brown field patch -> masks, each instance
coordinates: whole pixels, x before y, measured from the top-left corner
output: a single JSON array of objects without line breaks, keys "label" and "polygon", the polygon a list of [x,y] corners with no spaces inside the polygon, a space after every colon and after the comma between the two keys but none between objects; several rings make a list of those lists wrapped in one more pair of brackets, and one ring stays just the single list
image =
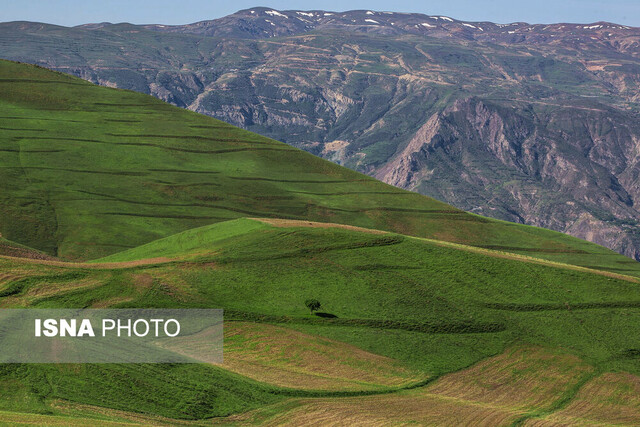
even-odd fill
[{"label": "brown field patch", "polygon": [[347,225],[332,223],[315,222],[311,221],[295,220],[270,218],[249,218],[253,220],[262,222],[275,227],[280,227],[284,228],[295,227],[322,228],[338,228],[374,234],[387,234],[387,232],[379,230],[363,228],[361,227]]},{"label": "brown field patch", "polygon": [[258,424],[268,426],[371,426],[426,425],[451,426],[484,425],[488,426],[509,425],[523,413],[505,408],[471,402],[467,402],[426,395],[416,391],[371,397],[358,397],[335,399],[303,399],[288,403],[289,408],[273,417],[267,417],[259,411],[230,418],[226,421],[234,421],[240,424]]},{"label": "brown field patch", "polygon": [[131,278],[131,282],[134,286],[136,290],[140,293],[151,288],[153,284],[154,279],[152,275],[147,273],[143,273],[139,274],[133,274]]},{"label": "brown field patch", "polygon": [[[224,368],[256,380],[288,388],[322,390],[371,390],[402,386],[426,379],[428,375],[409,370],[392,359],[374,354],[348,344],[273,325],[244,322],[224,322]],[[206,354],[206,349],[198,349],[200,354]]]},{"label": "brown field patch", "polygon": [[567,407],[542,419],[531,419],[524,425],[540,427],[568,425],[640,425],[640,377],[625,373],[607,373],[593,379],[583,386]]},{"label": "brown field patch", "polygon": [[79,427],[84,427],[100,425],[111,426],[125,426],[140,425],[127,422],[121,422],[101,420],[83,417],[74,417],[50,415],[31,414],[14,412],[0,411],[0,419],[3,425],[25,425],[48,426]]},{"label": "brown field patch", "polygon": [[55,271],[55,269],[35,269],[28,265],[14,264],[10,264],[8,265],[0,265],[0,290],[4,288],[4,286],[16,281],[27,278],[32,276],[46,274],[50,271]]},{"label": "brown field patch", "polygon": [[[179,301],[186,301],[197,295],[197,292],[193,286],[178,275],[176,275],[174,270],[163,269],[153,271],[153,279],[150,283],[158,290],[166,294]],[[149,288],[141,288],[140,291],[148,289]]]},{"label": "brown field patch", "polygon": [[22,297],[9,296],[8,297],[4,297],[0,298],[0,309],[9,308],[20,308],[26,306],[21,298]]},{"label": "brown field patch", "polygon": [[[178,268],[185,270],[191,270],[195,269],[206,270],[216,270],[220,268],[218,264],[212,261],[202,262],[190,262],[186,261],[188,262],[183,262],[179,264]],[[211,253],[207,253],[197,254],[198,255],[206,256],[210,256],[215,253],[209,252]]]},{"label": "brown field patch", "polygon": [[238,322],[225,322],[225,368],[257,380],[285,387],[305,389],[340,390],[349,389],[372,389],[384,387],[396,387],[426,379],[428,375],[410,371],[392,359],[365,351],[355,346],[321,337],[314,336],[287,328],[265,324]]},{"label": "brown field patch", "polygon": [[431,385],[424,388],[374,396],[342,398],[300,399],[279,404],[283,410],[259,410],[229,418],[228,421],[250,424],[258,423],[266,425],[311,425],[378,426],[415,424],[447,426],[474,425],[492,426],[509,425],[532,410],[538,410],[550,406],[580,380],[593,371],[591,367],[576,357],[558,351],[535,347],[516,347],[462,371],[447,375]]},{"label": "brown field patch", "polygon": [[87,289],[101,286],[104,282],[97,279],[82,279],[80,280],[74,280],[66,282],[61,282],[49,283],[45,282],[39,283],[37,287],[30,288],[23,297],[27,299],[35,299],[42,298],[54,295],[61,295],[65,293],[83,289]]},{"label": "brown field patch", "polygon": [[[57,258],[38,251],[33,249],[16,246],[6,242],[0,241],[0,255],[3,255],[20,258],[25,258],[45,260],[56,260]],[[0,240],[2,237],[0,234]]]},{"label": "brown field patch", "polygon": [[0,272],[0,288],[1,290],[1,285],[15,281],[23,278],[28,277],[28,275],[19,273],[13,271],[9,272],[7,271],[3,271],[5,272]]},{"label": "brown field patch", "polygon": [[548,349],[537,347],[516,347],[502,354],[483,361],[469,369],[448,375],[439,380],[424,391],[429,394],[483,403],[520,410],[540,409],[550,405],[562,396],[564,392],[576,384],[586,375],[593,371],[592,367],[574,356]]},{"label": "brown field patch", "polygon": [[36,264],[67,268],[98,269],[121,269],[158,264],[163,264],[175,261],[176,260],[164,257],[151,258],[131,261],[121,262],[97,263],[89,263],[73,262],[57,261],[37,259],[23,258],[0,255],[0,259],[11,261],[18,261],[27,264]]},{"label": "brown field patch", "polygon": [[[106,425],[152,425],[156,426],[191,425],[195,424],[200,425],[205,424],[206,421],[201,423],[182,420],[171,419],[163,417],[100,407],[91,405],[77,403],[60,399],[55,399],[48,404],[61,416],[53,416],[51,419],[59,418],[71,423],[69,424],[49,424],[49,419],[42,417],[42,423],[32,423],[40,425],[65,425],[92,426],[105,424]],[[15,414],[22,416],[32,416],[29,414]],[[102,421],[109,418],[108,422]],[[0,413],[1,418],[4,414]]]}]

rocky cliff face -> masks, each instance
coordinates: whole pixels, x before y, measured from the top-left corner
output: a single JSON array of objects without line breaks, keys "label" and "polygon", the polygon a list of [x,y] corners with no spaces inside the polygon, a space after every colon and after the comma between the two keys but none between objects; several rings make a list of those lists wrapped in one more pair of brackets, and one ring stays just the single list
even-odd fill
[{"label": "rocky cliff face", "polygon": [[317,11],[279,11],[256,7],[216,20],[181,26],[144,26],[101,24],[72,28],[29,23],[0,23],[0,51],[4,58],[32,62],[79,76],[96,83],[136,90],[278,139],[398,186],[426,194],[479,214],[559,230],[609,247],[640,260],[639,210],[640,184],[639,156],[640,128],[640,30],[610,23],[535,25],[520,23],[506,25],[458,21],[449,17],[360,11],[340,13]]},{"label": "rocky cliff face", "polygon": [[[578,237],[596,242],[632,257],[638,257],[637,220],[640,216],[636,206],[639,194],[635,186],[625,177],[637,175],[637,144],[640,128],[609,110],[565,113],[568,117],[560,119],[558,114],[536,114],[517,108],[506,109],[475,98],[458,100],[442,111],[431,116],[406,147],[389,162],[376,171],[376,177],[394,185],[452,201],[456,205],[473,212],[563,231]],[[563,130],[571,122],[571,131]]]}]

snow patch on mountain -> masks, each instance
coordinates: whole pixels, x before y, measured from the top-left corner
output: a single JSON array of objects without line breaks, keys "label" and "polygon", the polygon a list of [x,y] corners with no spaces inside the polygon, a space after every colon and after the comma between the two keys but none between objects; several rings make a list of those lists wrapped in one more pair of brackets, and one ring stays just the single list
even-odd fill
[{"label": "snow patch on mountain", "polygon": [[288,16],[281,13],[277,11],[273,10],[267,10],[269,11],[265,11],[265,13],[271,16],[276,16],[283,17],[288,19]]}]

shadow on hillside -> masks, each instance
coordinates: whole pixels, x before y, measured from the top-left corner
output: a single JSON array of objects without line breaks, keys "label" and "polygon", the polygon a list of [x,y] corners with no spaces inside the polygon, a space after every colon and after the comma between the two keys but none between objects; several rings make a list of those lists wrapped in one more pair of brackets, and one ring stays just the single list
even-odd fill
[{"label": "shadow on hillside", "polygon": [[317,312],[313,314],[317,315],[316,316],[324,318],[336,318],[339,317],[333,314],[322,312]]}]

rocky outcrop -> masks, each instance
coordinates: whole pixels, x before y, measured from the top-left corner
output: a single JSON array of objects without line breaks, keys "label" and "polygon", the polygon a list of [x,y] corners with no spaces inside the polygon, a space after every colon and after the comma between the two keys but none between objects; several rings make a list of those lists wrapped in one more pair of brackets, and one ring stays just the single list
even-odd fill
[{"label": "rocky outcrop", "polygon": [[623,185],[637,170],[637,144],[640,127],[630,126],[627,121],[616,123],[614,113],[573,111],[573,126],[583,126],[587,134],[569,133],[554,128],[557,114],[535,115],[490,104],[474,97],[456,101],[453,105],[430,117],[401,152],[376,172],[376,177],[392,184],[445,199],[466,210],[561,231],[601,244],[632,257],[638,257],[638,232],[637,187]]}]

